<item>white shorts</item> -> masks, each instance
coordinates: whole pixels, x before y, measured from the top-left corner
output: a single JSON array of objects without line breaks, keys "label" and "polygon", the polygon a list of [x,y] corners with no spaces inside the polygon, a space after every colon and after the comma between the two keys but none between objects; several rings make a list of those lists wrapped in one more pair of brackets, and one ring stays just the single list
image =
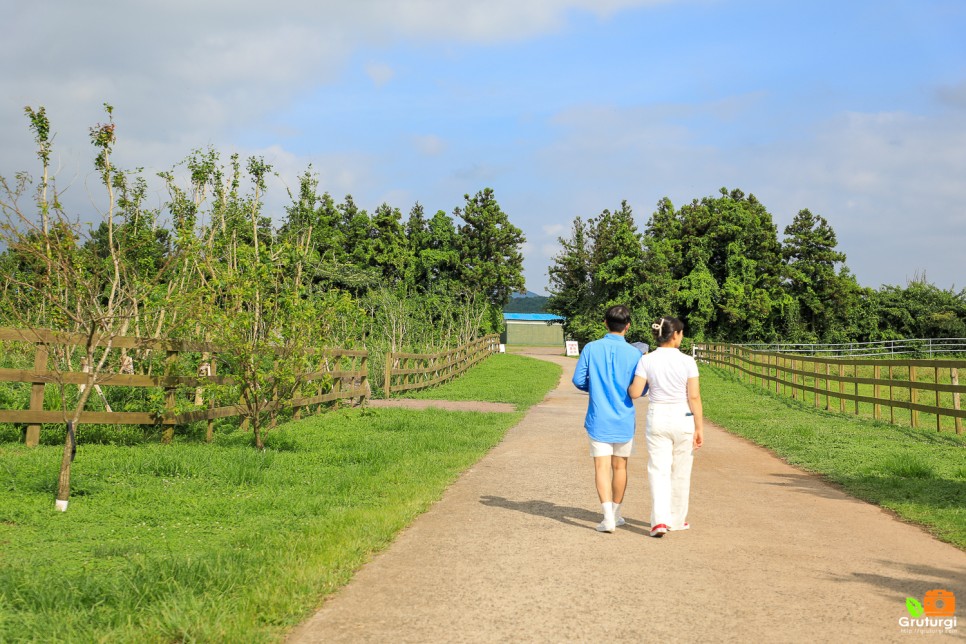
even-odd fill
[{"label": "white shorts", "polygon": [[628,458],[632,453],[633,449],[633,438],[629,441],[621,443],[612,443],[596,441],[590,438],[590,449],[592,457],[616,456]]}]

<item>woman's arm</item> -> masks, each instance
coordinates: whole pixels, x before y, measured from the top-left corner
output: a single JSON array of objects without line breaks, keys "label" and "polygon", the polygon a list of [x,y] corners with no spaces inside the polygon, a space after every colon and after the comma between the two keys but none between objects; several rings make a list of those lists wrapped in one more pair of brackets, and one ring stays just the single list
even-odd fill
[{"label": "woman's arm", "polygon": [[694,418],[695,428],[693,443],[695,449],[701,448],[703,441],[703,408],[700,395],[699,378],[693,377],[688,379],[687,384],[688,403]]},{"label": "woman's arm", "polygon": [[633,399],[640,397],[643,393],[647,382],[645,378],[636,374],[631,384],[628,388],[628,394]]}]

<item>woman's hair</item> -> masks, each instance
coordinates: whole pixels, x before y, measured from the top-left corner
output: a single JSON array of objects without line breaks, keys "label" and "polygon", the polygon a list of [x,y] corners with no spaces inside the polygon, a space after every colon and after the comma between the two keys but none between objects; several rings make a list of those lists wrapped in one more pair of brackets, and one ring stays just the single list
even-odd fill
[{"label": "woman's hair", "polygon": [[605,314],[605,323],[609,331],[619,333],[625,329],[631,320],[631,314],[627,307],[622,305],[609,307]]},{"label": "woman's hair", "polygon": [[663,317],[652,325],[653,331],[657,344],[661,345],[669,342],[674,334],[684,329],[684,325],[682,321],[674,317]]}]

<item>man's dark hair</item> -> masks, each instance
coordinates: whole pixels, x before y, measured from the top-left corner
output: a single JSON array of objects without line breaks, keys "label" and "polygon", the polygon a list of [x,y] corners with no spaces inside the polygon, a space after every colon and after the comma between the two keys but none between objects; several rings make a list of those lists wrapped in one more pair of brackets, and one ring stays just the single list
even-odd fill
[{"label": "man's dark hair", "polygon": [[605,323],[609,331],[618,333],[624,331],[631,320],[631,315],[629,310],[626,306],[620,305],[609,307],[605,314]]}]

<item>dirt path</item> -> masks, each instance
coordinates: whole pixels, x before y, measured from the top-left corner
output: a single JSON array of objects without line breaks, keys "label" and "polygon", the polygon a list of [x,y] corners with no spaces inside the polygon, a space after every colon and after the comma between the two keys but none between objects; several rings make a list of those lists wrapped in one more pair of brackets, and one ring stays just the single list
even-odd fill
[{"label": "dirt path", "polygon": [[695,458],[690,519],[693,529],[655,540],[647,536],[649,509],[643,443],[643,408],[638,409],[638,451],[629,464],[629,486],[624,508],[629,523],[612,534],[597,533],[594,528],[600,518],[582,421],[587,399],[570,385],[574,360],[540,355],[565,366],[560,385],[525,417],[492,452],[461,477],[432,509],[420,517],[311,618],[292,632],[291,642],[683,641],[873,642],[918,641],[923,635],[903,633],[899,624],[907,596],[922,599],[926,591],[941,587],[959,596],[957,640],[966,632],[966,554],[889,515],[781,462],[766,451],[711,425],[706,430],[706,445]]}]

